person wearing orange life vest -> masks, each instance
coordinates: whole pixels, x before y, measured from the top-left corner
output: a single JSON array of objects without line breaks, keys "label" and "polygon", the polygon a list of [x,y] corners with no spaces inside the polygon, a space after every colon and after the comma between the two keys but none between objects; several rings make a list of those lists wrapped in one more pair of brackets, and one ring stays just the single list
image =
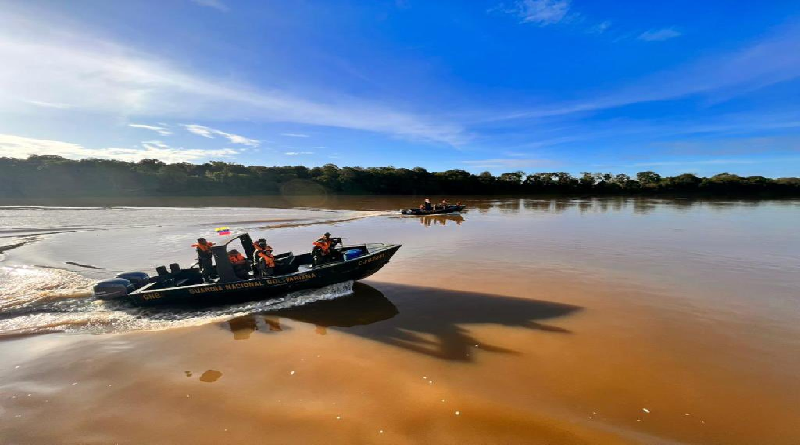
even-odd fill
[{"label": "person wearing orange life vest", "polygon": [[256,269],[259,276],[269,276],[273,275],[275,264],[272,247],[267,244],[265,239],[261,238],[253,245],[256,249],[255,254],[254,252]]},{"label": "person wearing orange life vest", "polygon": [[334,254],[333,248],[337,245],[341,243],[341,238],[332,238],[330,233],[326,232],[322,237],[318,239],[313,243],[314,247],[312,253],[313,265],[319,265],[333,260]]},{"label": "person wearing orange life vest", "polygon": [[207,241],[205,238],[198,238],[196,243],[191,246],[196,248],[198,259],[198,264],[200,268],[203,279],[206,282],[210,282],[213,271],[213,267],[212,262],[213,256],[210,248],[215,244]]},{"label": "person wearing orange life vest", "polygon": [[257,262],[258,260],[258,252],[263,249],[262,245],[267,245],[265,238],[259,238],[257,241],[253,242],[252,247],[253,245],[254,250],[253,255],[251,259],[252,259],[254,266]]},{"label": "person wearing orange life vest", "polygon": [[240,253],[236,249],[232,249],[228,254],[228,258],[232,266],[237,277],[241,279],[248,279],[248,266],[246,257]]}]

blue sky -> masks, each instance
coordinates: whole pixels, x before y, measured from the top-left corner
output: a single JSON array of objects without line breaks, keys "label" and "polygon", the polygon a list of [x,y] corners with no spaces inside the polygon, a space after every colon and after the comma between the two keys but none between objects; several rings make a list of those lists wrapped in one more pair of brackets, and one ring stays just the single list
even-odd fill
[{"label": "blue sky", "polygon": [[132,160],[155,157],[169,162],[223,160],[250,165],[420,166],[436,171],[456,168],[497,173],[509,171],[630,172],[653,170],[666,174],[689,172],[706,175],[725,171],[780,177],[800,174],[800,2],[678,1],[660,2],[560,0],[484,1],[245,1],[223,0],[115,1],[0,1],[0,155],[57,154],[71,158],[102,157]]}]

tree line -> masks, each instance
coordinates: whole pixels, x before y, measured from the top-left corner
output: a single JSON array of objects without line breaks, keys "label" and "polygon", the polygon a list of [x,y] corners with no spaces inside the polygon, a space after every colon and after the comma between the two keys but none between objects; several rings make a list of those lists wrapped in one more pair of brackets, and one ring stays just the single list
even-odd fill
[{"label": "tree line", "polygon": [[740,176],[726,172],[705,178],[689,173],[674,176],[662,176],[649,170],[635,175],[600,173],[584,173],[577,177],[565,172],[526,173],[519,171],[494,175],[488,172],[476,174],[457,169],[440,172],[430,172],[420,167],[410,169],[390,167],[341,167],[331,164],[310,168],[303,166],[248,166],[216,161],[202,164],[180,163],[167,164],[154,158],[137,162],[97,159],[72,160],[56,156],[31,156],[26,159],[0,158],[0,197],[165,196],[316,194],[324,193],[339,194],[481,195],[496,194],[537,194],[578,196],[601,195],[740,196],[765,197],[800,196],[800,178],[792,177],[774,179],[761,176]]}]

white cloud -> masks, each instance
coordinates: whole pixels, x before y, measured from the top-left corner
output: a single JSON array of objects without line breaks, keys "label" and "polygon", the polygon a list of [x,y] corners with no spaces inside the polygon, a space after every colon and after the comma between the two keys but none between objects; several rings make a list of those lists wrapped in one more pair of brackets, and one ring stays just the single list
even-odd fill
[{"label": "white cloud", "polygon": [[296,151],[289,151],[291,152],[286,152],[283,154],[290,156],[306,155],[310,155],[314,154],[314,152],[308,151],[294,152]]},{"label": "white cloud", "polygon": [[214,138],[212,130],[209,128],[204,126],[196,125],[188,124],[190,125],[183,125],[188,131],[194,134],[202,136],[210,139]]},{"label": "white cloud", "polygon": [[138,128],[145,129],[157,132],[158,134],[163,136],[167,136],[173,133],[167,129],[166,126],[156,126],[141,124],[130,124],[127,126],[134,128]]},{"label": "white cloud", "polygon": [[135,162],[144,159],[158,159],[168,163],[183,162],[192,162],[233,157],[238,154],[238,150],[227,148],[223,149],[209,150],[174,148],[160,141],[143,141],[140,148],[87,148],[75,143],[51,140],[37,139],[5,134],[0,134],[0,154],[5,157],[18,158],[25,158],[31,155],[56,155],[72,159],[98,158],[103,159],[112,159]]},{"label": "white cloud", "polygon": [[226,12],[230,9],[220,0],[191,0],[195,3],[199,5],[212,8],[217,9],[223,12]]},{"label": "white cloud", "polygon": [[307,98],[282,90],[258,87],[200,75],[191,69],[184,69],[171,62],[157,58],[82,32],[59,29],[50,21],[32,20],[5,12],[0,18],[0,58],[3,62],[0,78],[0,112],[16,112],[20,102],[32,99],[23,95],[27,91],[36,91],[36,101],[72,105],[77,111],[96,113],[115,114],[122,118],[173,119],[197,119],[226,121],[243,120],[269,122],[281,122],[336,127],[382,133],[409,139],[439,142],[454,145],[464,143],[469,137],[461,124],[441,123],[439,117],[419,115],[387,107],[384,103],[331,92]]},{"label": "white cloud", "polygon": [[260,142],[259,140],[251,139],[245,137],[204,126],[193,124],[182,125],[189,131],[194,134],[202,136],[207,138],[214,139],[216,135],[222,136],[228,139],[231,143],[255,147],[259,146]]},{"label": "white cloud", "polygon": [[646,31],[638,36],[638,40],[651,41],[663,41],[677,37],[683,34],[673,28],[664,28],[662,29],[653,29]]},{"label": "white cloud", "polygon": [[45,108],[64,109],[68,109],[72,107],[68,104],[54,103],[34,100],[25,100],[27,103],[41,107]]},{"label": "white cloud", "polygon": [[282,136],[292,137],[301,138],[306,138],[310,137],[309,135],[297,133],[281,133]]},{"label": "white cloud", "polygon": [[516,3],[514,11],[525,23],[534,23],[540,26],[544,26],[558,23],[564,20],[567,16],[570,6],[570,0],[521,0]]},{"label": "white cloud", "polygon": [[609,21],[604,21],[602,22],[590,27],[587,31],[590,34],[601,34],[605,32],[608,28],[610,28],[612,23]]}]

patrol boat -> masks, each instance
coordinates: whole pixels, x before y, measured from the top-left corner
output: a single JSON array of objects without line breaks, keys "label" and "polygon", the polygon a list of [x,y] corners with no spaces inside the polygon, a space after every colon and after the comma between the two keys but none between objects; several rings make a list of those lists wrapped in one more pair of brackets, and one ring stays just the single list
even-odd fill
[{"label": "patrol boat", "polygon": [[425,210],[417,208],[405,209],[401,210],[401,214],[406,215],[416,215],[414,216],[425,215],[442,214],[457,213],[462,211],[467,207],[464,205],[459,205],[448,205],[443,208],[435,208],[431,210]]},{"label": "patrol boat", "polygon": [[238,277],[229,259],[227,245],[239,239],[248,258],[253,258],[254,249],[251,237],[247,233],[234,237],[224,244],[210,247],[215,263],[215,271],[211,282],[204,282],[200,269],[195,265],[189,268],[182,268],[177,264],[171,264],[168,270],[164,265],[156,268],[157,276],[151,277],[143,272],[131,272],[119,274],[115,278],[99,282],[94,287],[95,296],[100,299],[127,301],[138,306],[172,305],[210,306],[276,298],[294,291],[317,288],[341,282],[361,280],[380,270],[400,248],[399,244],[368,243],[332,248],[332,260],[316,266],[310,252],[295,256],[292,252],[275,255],[275,266],[273,276],[256,277],[249,271],[246,279]]}]

